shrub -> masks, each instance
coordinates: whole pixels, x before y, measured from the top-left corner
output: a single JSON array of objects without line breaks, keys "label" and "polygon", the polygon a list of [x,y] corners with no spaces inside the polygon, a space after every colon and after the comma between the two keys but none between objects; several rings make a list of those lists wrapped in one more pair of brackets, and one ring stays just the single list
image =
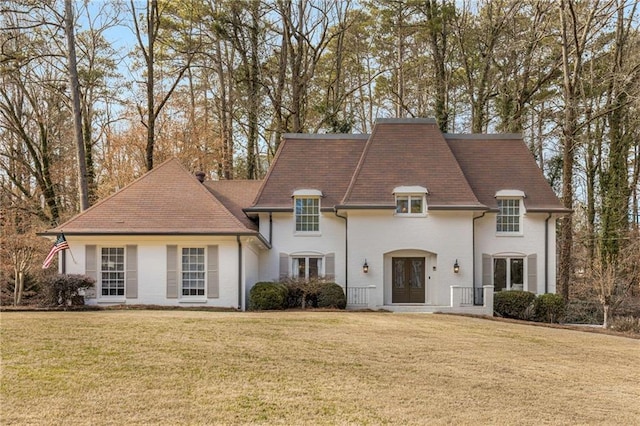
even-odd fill
[{"label": "shrub", "polygon": [[346,298],[342,287],[335,283],[328,282],[321,286],[318,292],[317,299],[317,306],[320,308],[327,308],[346,309]]},{"label": "shrub", "polygon": [[73,306],[84,305],[84,297],[80,294],[80,290],[85,290],[91,288],[95,285],[95,280],[85,275],[73,274],[57,274],[47,279],[45,283],[45,288],[42,303],[46,306]]},{"label": "shrub", "polygon": [[517,290],[510,290],[495,293],[494,298],[494,310],[497,315],[507,318],[510,318],[526,320],[530,318],[530,308],[535,298],[535,294],[530,292]]},{"label": "shrub", "polygon": [[564,322],[575,324],[603,324],[603,313],[602,306],[598,301],[580,300],[574,300],[567,303]]},{"label": "shrub", "polygon": [[287,308],[301,308],[318,307],[318,295],[322,287],[328,283],[320,278],[315,278],[307,280],[291,278],[283,281],[283,285],[285,285],[288,290],[287,303]]},{"label": "shrub", "polygon": [[563,320],[566,313],[566,305],[562,296],[557,294],[541,294],[535,300],[533,306],[533,311],[534,319],[540,322],[557,323]]},{"label": "shrub", "polygon": [[249,304],[251,310],[278,310],[285,309],[287,297],[287,289],[283,284],[275,282],[259,282],[254,285],[250,291]]},{"label": "shrub", "polygon": [[611,320],[610,329],[621,332],[630,333],[640,334],[640,318],[636,318],[632,316],[616,316]]}]

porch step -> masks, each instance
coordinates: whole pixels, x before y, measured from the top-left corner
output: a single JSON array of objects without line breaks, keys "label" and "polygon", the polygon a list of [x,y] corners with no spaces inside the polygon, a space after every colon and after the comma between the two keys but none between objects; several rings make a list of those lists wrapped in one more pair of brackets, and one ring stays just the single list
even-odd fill
[{"label": "porch step", "polygon": [[386,305],[379,308],[392,312],[397,313],[430,313],[450,311],[448,310],[452,309],[448,306],[421,305]]}]

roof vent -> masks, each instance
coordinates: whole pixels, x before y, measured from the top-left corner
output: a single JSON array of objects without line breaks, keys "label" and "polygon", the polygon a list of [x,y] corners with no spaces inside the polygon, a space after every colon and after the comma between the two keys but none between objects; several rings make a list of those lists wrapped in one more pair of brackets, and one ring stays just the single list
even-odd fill
[{"label": "roof vent", "polygon": [[199,171],[200,172],[196,172],[195,175],[200,182],[203,183],[204,183],[206,174],[205,172]]}]

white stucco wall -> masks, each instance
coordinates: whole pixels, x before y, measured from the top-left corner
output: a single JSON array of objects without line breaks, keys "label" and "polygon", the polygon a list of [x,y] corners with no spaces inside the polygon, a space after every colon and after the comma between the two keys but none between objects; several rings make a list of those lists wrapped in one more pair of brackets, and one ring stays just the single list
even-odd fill
[{"label": "white stucco wall", "polygon": [[[344,286],[345,230],[344,219],[335,216],[334,212],[321,212],[320,217],[319,233],[296,233],[293,213],[273,213],[272,218],[273,235],[271,241],[272,249],[260,253],[259,272],[259,281],[270,281],[280,279],[279,263],[280,253],[304,255],[314,255],[323,256],[329,253],[335,253],[335,281]],[[260,215],[261,224],[260,229],[265,231],[264,237],[268,240],[268,214]],[[263,227],[263,218],[267,224]]]},{"label": "white stucco wall", "polygon": [[[107,298],[100,295],[99,283],[96,288],[97,299],[86,299],[87,304],[108,304],[113,303],[170,305],[179,306],[206,306],[232,308],[238,308],[238,248],[236,237],[187,236],[74,236],[66,235],[73,258],[67,251],[66,260],[66,273],[85,274],[85,245],[96,245],[99,253],[101,247],[122,247],[128,245],[136,245],[138,258],[138,298]],[[219,298],[170,298],[166,298],[167,258],[166,245],[177,245],[179,250],[182,247],[205,247],[209,245],[218,245],[219,281]],[[250,254],[247,258],[249,264],[253,263]]]},{"label": "white stucco wall", "polygon": [[[537,284],[535,289],[528,282],[528,263],[526,259],[524,263],[524,290],[531,291],[542,295],[545,291],[545,220],[549,215],[545,213],[528,213],[523,216],[523,230],[522,235],[514,236],[501,236],[496,233],[496,213],[488,213],[476,221],[476,279],[478,283],[482,283],[482,255],[486,254],[496,257],[526,257],[533,254],[537,255]],[[548,222],[548,274],[547,289],[551,294],[556,292],[556,217],[551,217]]]},{"label": "white stucco wall", "polygon": [[[482,253],[497,256],[516,255],[526,257],[532,254],[537,254],[537,293],[545,293],[545,220],[548,215],[543,213],[529,213],[523,217],[523,236],[497,236],[495,229],[495,213],[489,213],[475,221],[475,257],[473,251],[473,217],[481,214],[468,211],[431,211],[423,217],[396,216],[393,210],[347,210],[339,213],[348,216],[348,280],[345,280],[345,221],[326,211],[321,214],[320,233],[315,235],[296,234],[293,213],[272,213],[272,250],[259,250],[259,272],[257,281],[270,281],[279,279],[280,253],[293,254],[301,253],[323,255],[335,252],[335,266],[336,282],[344,287],[346,282],[351,289],[366,288],[369,296],[368,306],[375,308],[391,304],[391,258],[396,257],[426,257],[425,290],[426,305],[439,306],[450,306],[451,286],[474,287],[474,260],[475,262],[475,287],[482,287]],[[548,222],[548,292],[555,292],[556,268],[555,216]],[[269,214],[260,214],[261,228],[265,233],[264,238],[268,239]],[[366,259],[370,271],[365,274],[362,269]],[[453,266],[456,260],[460,268],[459,273],[454,273]],[[528,263],[525,259],[525,280],[527,276]],[[247,285],[253,285],[248,278]]]},{"label": "white stucco wall", "polygon": [[[390,303],[391,256],[401,256],[421,255],[425,252],[432,253],[427,257],[426,274],[426,298],[428,304],[448,306],[450,302],[450,286],[455,285],[469,287],[473,286],[472,261],[472,212],[433,211],[422,217],[410,217],[396,216],[393,211],[387,210],[371,211],[349,210],[349,287],[376,287],[371,292],[370,306],[382,306]],[[363,273],[362,268],[365,258],[369,266],[369,273]],[[453,266],[457,259],[460,269],[459,273],[453,273]]]},{"label": "white stucco wall", "polygon": [[250,244],[243,238],[243,256],[244,274],[243,281],[245,284],[243,292],[243,304],[244,302],[243,310],[248,309],[249,297],[249,293],[254,284],[259,281],[259,257],[262,250],[254,244]]}]

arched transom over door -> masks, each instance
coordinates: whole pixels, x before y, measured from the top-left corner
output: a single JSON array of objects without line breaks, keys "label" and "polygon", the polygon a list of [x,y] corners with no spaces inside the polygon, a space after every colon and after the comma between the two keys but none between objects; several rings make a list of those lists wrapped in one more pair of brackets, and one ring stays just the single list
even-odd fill
[{"label": "arched transom over door", "polygon": [[392,257],[392,303],[425,303],[425,257]]}]

